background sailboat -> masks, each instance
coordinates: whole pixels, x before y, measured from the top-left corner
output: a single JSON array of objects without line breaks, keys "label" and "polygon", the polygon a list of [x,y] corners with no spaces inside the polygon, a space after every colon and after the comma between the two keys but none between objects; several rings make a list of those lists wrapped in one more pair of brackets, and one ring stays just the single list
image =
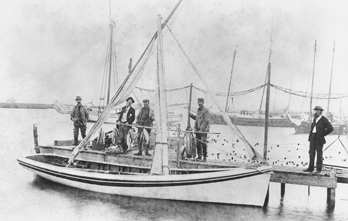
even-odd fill
[{"label": "background sailboat", "polygon": [[[313,115],[312,111],[313,107],[313,90],[315,79],[315,59],[316,61],[317,43],[315,39],[314,54],[313,66],[312,79],[311,87],[310,102],[309,115],[308,119],[300,120],[295,119],[289,115],[288,116],[289,121],[290,121],[295,129],[295,133],[298,134],[309,133],[311,128],[311,124],[313,119]],[[334,60],[335,46],[335,42],[333,45],[333,49],[332,60],[330,78],[329,91],[327,101],[327,109],[325,110],[326,114],[326,115],[334,128],[334,131],[331,133],[340,135],[343,134],[347,134],[348,130],[347,129],[347,122],[342,122],[341,119],[334,119],[333,115],[330,111],[331,89],[332,84],[333,68]],[[341,109],[340,112],[341,114]]]}]

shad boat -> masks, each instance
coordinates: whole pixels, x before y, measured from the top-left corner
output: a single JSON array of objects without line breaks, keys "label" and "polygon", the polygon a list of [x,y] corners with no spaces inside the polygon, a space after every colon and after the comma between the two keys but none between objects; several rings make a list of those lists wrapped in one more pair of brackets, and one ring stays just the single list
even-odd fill
[{"label": "shad boat", "polygon": [[[158,30],[152,38],[146,49],[119,88],[85,138],[76,147],[60,148],[53,146],[50,153],[42,153],[18,159],[18,163],[25,168],[42,177],[61,184],[81,189],[109,194],[149,198],[185,201],[217,203],[259,206],[263,205],[267,194],[270,178],[271,167],[257,164],[252,167],[246,168],[229,165],[223,165],[200,162],[186,162],[176,163],[169,159],[168,154],[169,137],[168,128],[166,92],[163,58],[163,47],[162,30],[181,2],[180,0],[167,19],[162,23],[161,16],[157,18]],[[135,156],[111,156],[102,151],[88,151],[84,150],[88,145],[92,135],[98,131],[109,117],[114,107],[121,104],[133,91],[143,72],[147,62],[154,50],[154,44],[157,39],[157,62],[155,116],[156,120],[156,129],[155,148],[153,156],[146,159]],[[223,117],[227,124],[245,144],[247,150],[252,160],[260,160],[261,156],[257,153],[240,132],[231,122],[228,115],[219,108]],[[196,71],[208,91],[209,95],[218,108],[218,104],[204,79],[200,73]]]}]

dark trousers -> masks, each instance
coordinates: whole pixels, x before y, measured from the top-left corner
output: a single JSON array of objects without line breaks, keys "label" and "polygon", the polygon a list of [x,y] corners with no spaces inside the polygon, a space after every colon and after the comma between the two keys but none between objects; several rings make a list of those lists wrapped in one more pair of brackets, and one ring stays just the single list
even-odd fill
[{"label": "dark trousers", "polygon": [[86,128],[88,128],[84,125],[78,124],[74,124],[74,130],[73,128],[74,138],[74,145],[78,145],[78,141],[79,129],[81,132],[82,138],[85,138],[86,134]]},{"label": "dark trousers", "polygon": [[128,132],[131,127],[129,126],[120,125],[119,129],[119,133],[118,133],[121,144],[121,146],[124,152],[125,151],[128,149],[127,140],[127,136]]},{"label": "dark trousers", "polygon": [[[143,128],[138,128],[138,144],[139,152],[142,152],[140,151],[145,150],[146,152],[148,151],[150,146],[150,141],[146,146],[145,144],[144,149],[142,148],[143,146],[141,139],[141,134],[143,130]],[[145,128],[145,129],[148,133],[150,137],[151,129]]]},{"label": "dark trousers", "polygon": [[319,143],[316,138],[314,134],[310,137],[310,141],[309,156],[310,158],[308,170],[314,170],[315,153],[316,154],[317,152],[317,171],[321,171],[322,170],[323,156],[322,154],[323,150],[323,144]]},{"label": "dark trousers", "polygon": [[197,151],[198,157],[202,158],[201,157],[203,153],[203,157],[207,157],[207,144],[206,146],[207,138],[207,134],[198,133],[196,134],[197,144]]}]

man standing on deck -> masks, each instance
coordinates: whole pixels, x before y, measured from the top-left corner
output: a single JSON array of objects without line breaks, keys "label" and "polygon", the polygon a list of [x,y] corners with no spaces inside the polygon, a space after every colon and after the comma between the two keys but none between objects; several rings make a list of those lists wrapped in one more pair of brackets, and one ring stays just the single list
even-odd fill
[{"label": "man standing on deck", "polygon": [[204,99],[202,98],[198,98],[198,102],[199,108],[198,108],[196,117],[193,119],[197,120],[195,121],[194,130],[196,131],[197,147],[198,160],[202,160],[202,153],[203,155],[203,161],[206,161],[207,155],[207,144],[206,146],[207,138],[207,133],[203,133],[205,132],[209,132],[210,127],[210,123],[209,121],[210,117],[209,110],[205,107],[204,106]]},{"label": "man standing on deck", "polygon": [[79,96],[77,96],[75,100],[76,100],[77,104],[73,109],[71,113],[70,118],[74,123],[73,122],[74,128],[74,145],[77,146],[78,144],[78,142],[79,128],[83,139],[86,135],[86,124],[89,119],[89,114],[86,108],[81,104],[82,98]]},{"label": "man standing on deck", "polygon": [[135,119],[135,110],[132,106],[131,108],[132,103],[134,103],[134,99],[132,97],[128,97],[126,101],[126,106],[123,107],[119,115],[119,117],[116,123],[120,123],[119,128],[119,136],[121,143],[122,149],[124,153],[128,150],[127,141],[127,136],[128,132],[131,127],[131,125]]},{"label": "man standing on deck", "polygon": [[317,169],[316,173],[320,173],[322,169],[323,156],[322,153],[323,145],[326,143],[325,136],[329,134],[333,131],[333,128],[331,124],[328,120],[327,118],[322,115],[323,109],[321,106],[316,106],[314,109],[315,113],[314,115],[314,119],[311,125],[311,130],[309,135],[309,139],[308,139],[310,143],[309,154],[310,158],[309,167],[303,172],[312,172],[314,169],[315,151],[317,154]]},{"label": "man standing on deck", "polygon": [[[144,99],[143,101],[144,107],[142,108],[141,109],[137,117],[137,124],[138,126],[153,127],[153,122],[155,119],[154,114],[154,110],[149,107],[149,101],[148,99]],[[142,155],[142,150],[143,152],[142,145],[141,134],[144,128],[138,128],[138,142],[139,152],[135,154],[139,156]],[[147,156],[151,156],[150,152],[149,154],[150,141],[145,147],[145,153]],[[148,133],[150,136],[151,130],[150,128],[149,128],[145,128],[145,129]]]}]

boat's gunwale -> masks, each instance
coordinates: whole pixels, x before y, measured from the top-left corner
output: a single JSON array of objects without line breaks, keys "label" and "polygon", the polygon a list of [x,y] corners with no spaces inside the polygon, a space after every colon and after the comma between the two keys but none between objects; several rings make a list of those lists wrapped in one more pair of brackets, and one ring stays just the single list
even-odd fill
[{"label": "boat's gunwale", "polygon": [[[235,168],[225,169],[224,171],[210,172],[206,172],[198,174],[186,174],[162,176],[154,176],[114,174],[102,173],[96,173],[84,171],[80,169],[78,170],[71,168],[62,167],[46,163],[40,162],[27,158],[17,159],[17,160],[21,166],[25,167],[32,170],[58,177],[85,183],[108,186],[132,186],[143,187],[166,186],[174,186],[187,185],[200,184],[246,178],[247,177],[261,175],[271,170],[267,167],[262,170],[260,169],[249,169]],[[246,172],[240,172],[244,170]]]}]

